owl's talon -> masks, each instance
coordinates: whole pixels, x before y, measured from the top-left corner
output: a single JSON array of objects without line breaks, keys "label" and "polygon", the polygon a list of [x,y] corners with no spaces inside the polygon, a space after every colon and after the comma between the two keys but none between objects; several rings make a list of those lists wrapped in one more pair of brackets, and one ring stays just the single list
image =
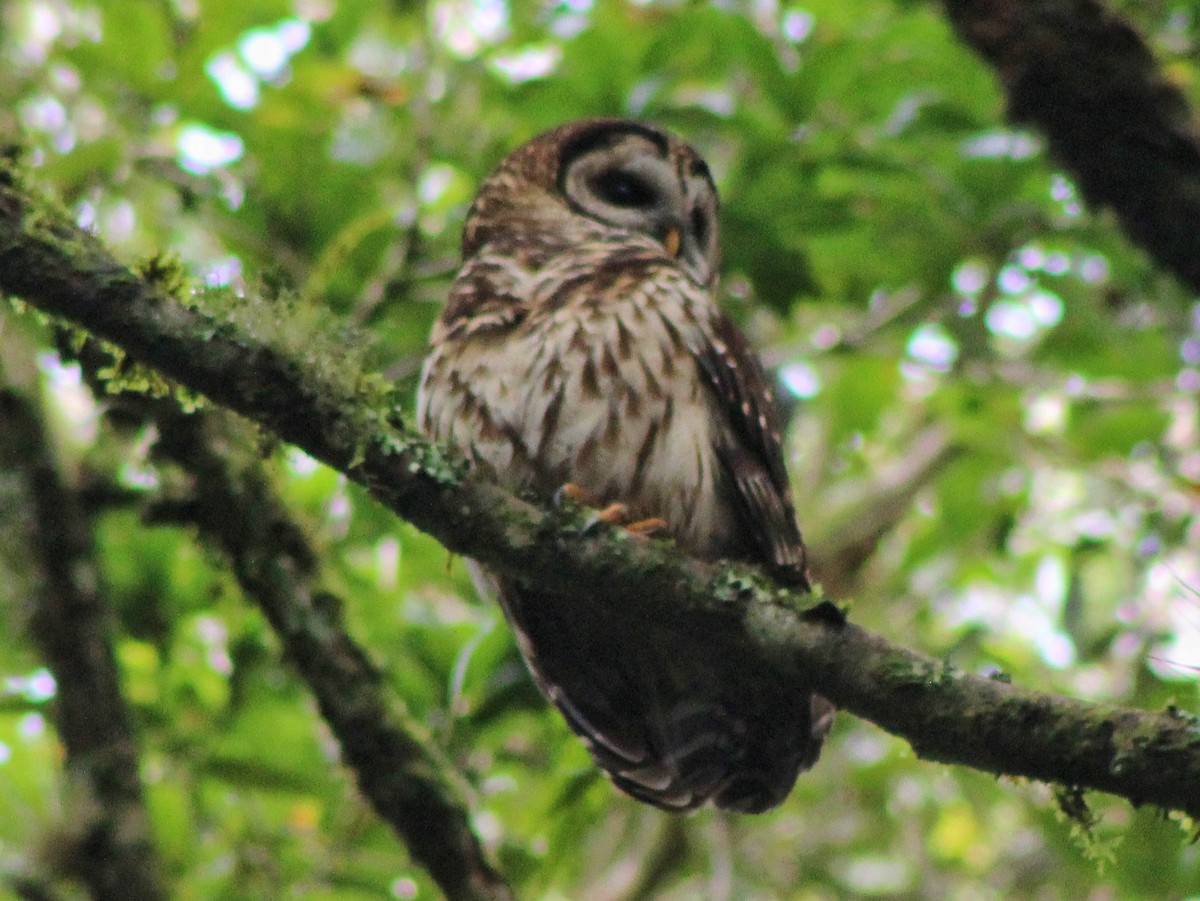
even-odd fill
[{"label": "owl's talon", "polygon": [[570,500],[583,506],[591,508],[601,508],[601,502],[592,492],[580,485],[568,481],[555,492],[553,499],[555,506],[561,507],[565,500]]},{"label": "owl's talon", "polygon": [[589,533],[594,530],[597,525],[604,524],[623,527],[628,518],[628,511],[624,504],[612,503],[596,512],[586,520],[583,529],[585,534]]},{"label": "owl's talon", "polygon": [[628,508],[624,503],[616,502],[603,505],[599,498],[586,488],[575,483],[564,483],[556,492],[553,499],[556,506],[560,506],[568,499],[583,506],[594,509],[598,511],[588,519],[583,529],[587,533],[600,523],[619,526],[634,537],[646,537],[667,528],[668,524],[666,520],[660,517],[649,517],[631,522]]},{"label": "owl's talon", "polygon": [[636,537],[645,537],[666,529],[668,525],[667,521],[660,517],[651,517],[627,524],[623,527],[627,532]]},{"label": "owl's talon", "polygon": [[614,502],[606,506],[598,512],[596,517],[598,521],[613,525],[619,525],[623,526],[628,522],[629,516],[628,508],[623,504],[618,502]]}]

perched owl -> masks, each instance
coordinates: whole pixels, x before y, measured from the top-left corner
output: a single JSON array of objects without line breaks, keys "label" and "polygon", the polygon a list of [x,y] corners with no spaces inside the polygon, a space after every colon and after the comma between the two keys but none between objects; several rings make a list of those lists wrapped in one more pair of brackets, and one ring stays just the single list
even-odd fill
[{"label": "perched owl", "polygon": [[[555,128],[514,151],[482,185],[470,209],[462,241],[463,263],[433,334],[418,397],[419,424],[428,435],[453,445],[504,484],[550,499],[564,485],[580,486],[600,505],[622,503],[630,520],[659,519],[681,549],[702,559],[733,558],[764,564],[779,579],[806,588],[805,555],[788,487],[773,396],[761,366],[745,337],[717,306],[717,196],[707,165],[694,150],[668,133],[632,120],[585,120]],[[679,812],[711,800],[719,807],[758,813],[782,802],[800,771],[815,763],[834,709],[826,699],[794,684],[784,684],[749,653],[712,645],[710,623],[683,615],[674,629],[647,632],[610,615],[603,596],[569,610],[553,595],[499,580],[499,598],[536,683],[620,788],[644,802]]]}]

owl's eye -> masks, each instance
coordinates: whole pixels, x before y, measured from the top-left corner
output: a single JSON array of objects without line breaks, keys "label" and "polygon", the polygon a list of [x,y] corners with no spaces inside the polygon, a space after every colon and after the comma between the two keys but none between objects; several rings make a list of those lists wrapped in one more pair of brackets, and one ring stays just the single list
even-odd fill
[{"label": "owl's eye", "polygon": [[709,225],[708,217],[703,210],[697,207],[692,211],[691,218],[691,226],[692,232],[698,244],[705,245],[707,241]]},{"label": "owl's eye", "polygon": [[637,175],[620,169],[610,169],[600,173],[592,182],[593,189],[598,197],[613,206],[633,208],[654,206],[658,199],[657,193],[653,186]]}]

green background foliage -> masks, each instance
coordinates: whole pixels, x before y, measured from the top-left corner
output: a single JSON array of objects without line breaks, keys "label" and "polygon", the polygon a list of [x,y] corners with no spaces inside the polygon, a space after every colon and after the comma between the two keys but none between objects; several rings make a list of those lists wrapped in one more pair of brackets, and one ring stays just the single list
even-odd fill
[{"label": "green background foliage", "polygon": [[[294,347],[315,329],[330,330],[411,396],[429,328],[456,267],[458,232],[475,185],[509,148],[561,121],[594,114],[643,116],[682,133],[708,157],[722,192],[725,303],[778,374],[790,414],[789,463],[816,576],[862,625],[973,672],[1003,671],[1020,683],[1093,700],[1196,711],[1200,654],[1200,305],[1124,238],[1104,211],[1088,211],[1037,135],[1006,126],[995,76],[954,38],[936,5],[896,0],[724,3],[451,0],[429,3],[8,0],[0,6],[0,126],[27,144],[33,175],[131,265],[170,250],[199,284],[231,284],[249,293],[295,293],[276,329]],[[324,580],[399,696],[468,781],[475,827],[523,898],[1088,899],[1200,897],[1200,857],[1186,822],[1102,797],[1088,797],[1100,819],[1089,837],[1060,814],[1048,787],[920,762],[904,743],[843,714],[819,763],[780,810],[756,819],[704,812],[677,820],[617,795],[531,685],[497,609],[477,599],[461,561],[376,507],[341,477],[263,440],[278,486],[322,553]],[[116,616],[123,685],[136,714],[154,833],[179,899],[301,898],[335,901],[436,896],[436,890],[360,797],[305,689],[280,661],[278,643],[215,555],[185,529],[146,526],[132,509],[97,517],[98,557]],[[35,580],[17,526],[0,515],[0,871],[51,871],[83,799],[60,775],[61,752],[47,713],[54,687],[25,634]],[[53,353],[44,322],[4,312],[0,329],[36,353],[65,470],[153,494],[179,476],[147,459],[148,436],[116,428]],[[1151,41],[1169,76],[1197,98],[1197,2],[1122,4]]]}]

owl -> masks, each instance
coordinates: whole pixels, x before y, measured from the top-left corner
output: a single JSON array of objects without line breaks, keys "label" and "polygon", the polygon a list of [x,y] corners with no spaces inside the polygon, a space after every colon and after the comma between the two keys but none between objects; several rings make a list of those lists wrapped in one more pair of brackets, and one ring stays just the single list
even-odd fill
[{"label": "owl", "polygon": [[[804,551],[783,463],[780,428],[767,378],[747,339],[718,306],[718,199],[707,164],[690,146],[650,124],[596,118],[563,125],[534,139],[507,156],[480,188],[468,213],[462,241],[463,263],[432,336],[419,387],[417,420],[424,433],[453,446],[504,485],[551,501],[564,486],[632,522],[656,523],[683,551],[703,559],[729,558],[762,564],[779,580],[807,589]],[[761,812],[782,802],[802,770],[814,764],[834,714],[830,702],[802,686],[785,684],[747,650],[711,642],[717,624],[683,613],[671,629],[636,628],[611,614],[602,595],[569,607],[553,594],[500,577],[497,595],[534,680],[618,787],[637,799],[670,811],[687,811],[707,802],[736,811]]]}]

